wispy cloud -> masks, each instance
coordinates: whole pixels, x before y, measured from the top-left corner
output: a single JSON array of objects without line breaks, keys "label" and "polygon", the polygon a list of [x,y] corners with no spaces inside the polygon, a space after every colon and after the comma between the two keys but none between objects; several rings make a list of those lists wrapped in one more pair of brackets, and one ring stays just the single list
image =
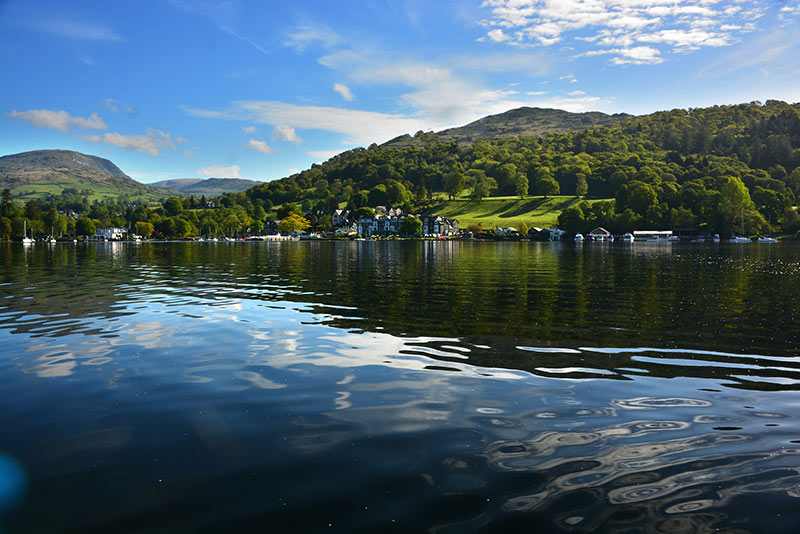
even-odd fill
[{"label": "wispy cloud", "polygon": [[[484,41],[518,46],[523,45],[549,46],[559,43],[570,45],[580,40],[590,50],[582,56],[609,55],[611,64],[656,64],[664,61],[664,52],[685,52],[707,47],[728,46],[738,41],[741,35],[755,29],[754,21],[763,16],[766,9],[759,0],[740,0],[734,5],[712,0],[485,0],[481,6],[490,10],[491,16],[481,22],[487,28]],[[645,43],[662,47],[641,46]]]},{"label": "wispy cloud", "polygon": [[277,101],[236,101],[225,111],[206,110],[187,108],[189,114],[202,117],[235,120],[277,125],[288,125],[294,128],[319,130],[331,132],[343,135],[345,144],[367,144],[384,140],[405,133],[421,129],[427,122],[400,115],[329,107],[291,104]]},{"label": "wispy cloud", "polygon": [[[479,73],[483,65],[492,64],[487,58],[471,58],[451,56],[435,62],[423,62],[407,58],[388,58],[382,54],[344,50],[321,57],[318,62],[332,69],[340,71],[353,80],[362,84],[408,87],[409,91],[401,94],[397,99],[404,108],[410,108],[414,116],[422,118],[427,127],[452,126],[486,115],[486,109],[496,109],[495,104],[513,94],[513,91],[489,89],[481,85],[475,73]],[[523,60],[521,56],[514,56],[509,62],[502,63],[507,72],[525,71],[526,66],[536,73],[529,60]]]},{"label": "wispy cloud", "polygon": [[[787,76],[791,79],[800,73],[800,68],[797,64],[797,48],[793,41],[795,32],[787,28],[774,30],[761,36],[747,46],[734,49],[716,61],[707,65],[698,73],[698,77],[714,79],[729,75],[737,72],[750,73],[756,72],[761,77],[778,77]],[[787,85],[788,92],[786,100],[793,101],[798,100],[797,93],[794,89],[795,84],[791,83]],[[771,87],[771,97],[777,97],[773,91],[778,87]]]},{"label": "wispy cloud", "polygon": [[210,166],[201,168],[197,170],[197,174],[200,176],[232,178],[240,178],[241,168],[237,165],[228,166],[216,165],[212,165]]},{"label": "wispy cloud", "polygon": [[58,15],[51,16],[40,16],[22,19],[20,25],[36,31],[56,36],[79,40],[114,42],[120,42],[125,41],[124,37],[113,30],[104,26],[90,22],[66,18],[62,18]]},{"label": "wispy cloud", "polygon": [[250,126],[243,126],[242,128],[243,132],[250,134],[254,133],[257,131],[257,127],[253,125],[248,125]]},{"label": "wispy cloud", "polygon": [[245,144],[245,148],[267,154],[274,152],[274,149],[268,145],[265,141],[251,139]]},{"label": "wispy cloud", "polygon": [[342,41],[341,37],[334,31],[328,27],[323,25],[300,25],[293,28],[287,35],[283,42],[284,46],[294,48],[296,52],[301,53],[314,43],[318,43],[328,48],[332,47],[338,44]]},{"label": "wispy cloud", "polygon": [[237,2],[223,1],[225,2],[208,2],[189,0],[168,0],[168,3],[174,8],[182,12],[207,19],[216,25],[218,29],[255,49],[263,54],[268,55],[270,52],[261,45],[240,32],[236,27],[236,22],[239,17],[239,6]]},{"label": "wispy cloud", "polygon": [[301,144],[302,140],[297,134],[294,128],[286,124],[284,124],[275,126],[271,135],[271,139],[274,141],[284,141],[291,142],[297,144]]},{"label": "wispy cloud", "polygon": [[342,96],[343,99],[349,102],[354,100],[354,96],[350,88],[344,84],[338,83],[333,84],[333,90]]},{"label": "wispy cloud", "polygon": [[92,142],[109,144],[115,146],[128,150],[146,153],[155,156],[159,156],[161,151],[165,149],[177,150],[175,143],[188,143],[188,140],[181,138],[173,139],[169,133],[159,130],[149,128],[144,135],[130,134],[122,134],[114,132],[108,132],[101,136],[97,135],[92,135],[86,136],[86,139]]},{"label": "wispy cloud", "polygon": [[39,127],[48,128],[54,128],[66,132],[73,126],[86,129],[106,130],[107,126],[102,119],[95,112],[85,118],[73,116],[65,110],[56,110],[36,109],[38,110],[20,111],[15,110],[5,115],[10,118],[24,120]]},{"label": "wispy cloud", "polygon": [[104,107],[109,110],[115,113],[119,112],[120,106],[120,102],[112,98],[107,98],[104,103]]}]

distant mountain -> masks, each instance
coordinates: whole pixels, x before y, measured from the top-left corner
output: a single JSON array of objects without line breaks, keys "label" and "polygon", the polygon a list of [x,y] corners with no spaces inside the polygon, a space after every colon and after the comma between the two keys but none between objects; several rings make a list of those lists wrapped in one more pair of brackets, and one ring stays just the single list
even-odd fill
[{"label": "distant mountain", "polygon": [[0,188],[9,188],[15,198],[39,198],[49,195],[60,195],[64,189],[73,189],[79,192],[88,191],[91,198],[114,198],[124,195],[154,200],[169,196],[176,192],[139,183],[127,175],[109,160],[68,150],[38,150],[0,157]]},{"label": "distant mountain", "polygon": [[198,178],[185,178],[181,179],[176,179],[164,180],[156,182],[151,183],[152,186],[157,187],[170,189],[178,191],[204,181],[204,179]]},{"label": "distant mountain", "polygon": [[613,124],[634,116],[622,113],[610,115],[600,112],[574,113],[555,109],[524,107],[485,117],[463,126],[449,129],[434,133],[418,133],[413,137],[407,134],[388,141],[382,147],[393,148],[401,148],[413,146],[422,146],[429,143],[445,143],[454,141],[461,145],[470,145],[479,140],[499,140],[525,136],[540,136],[555,133],[580,131],[595,127]]},{"label": "distant mountain", "polygon": [[250,188],[263,183],[263,182],[251,180],[234,178],[212,178],[206,179],[186,178],[182,179],[165,180],[153,183],[152,186],[173,189],[187,195],[215,197],[225,193],[235,193],[244,191]]}]

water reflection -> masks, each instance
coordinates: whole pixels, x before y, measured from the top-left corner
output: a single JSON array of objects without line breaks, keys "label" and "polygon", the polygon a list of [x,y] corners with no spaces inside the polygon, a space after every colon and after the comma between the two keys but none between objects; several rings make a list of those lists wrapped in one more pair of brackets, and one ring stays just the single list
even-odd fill
[{"label": "water reflection", "polygon": [[0,424],[16,430],[0,437],[0,450],[21,459],[33,486],[27,501],[8,516],[13,531],[137,531],[163,527],[172,531],[272,529],[278,531],[434,531],[579,531],[618,532],[795,531],[800,483],[796,390],[800,389],[796,285],[800,271],[800,247],[761,248],[572,246],[568,244],[430,242],[128,244],[21,247],[0,243],[0,340],[5,350],[0,362]]}]

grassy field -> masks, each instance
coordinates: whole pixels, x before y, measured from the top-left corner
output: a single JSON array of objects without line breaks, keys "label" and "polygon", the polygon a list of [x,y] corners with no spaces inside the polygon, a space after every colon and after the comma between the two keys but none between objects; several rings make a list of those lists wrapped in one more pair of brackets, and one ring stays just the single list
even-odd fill
[{"label": "grassy field", "polygon": [[[436,202],[432,204],[425,210],[425,214],[433,214],[458,219],[460,228],[466,228],[469,224],[480,223],[487,229],[497,227],[517,227],[523,222],[530,227],[554,227],[561,212],[567,208],[582,201],[574,196],[528,197],[522,199],[516,197],[493,197],[477,201],[461,198],[455,200]],[[586,201],[590,203],[597,202],[604,199]]]},{"label": "grassy field", "polygon": [[88,189],[92,192],[88,197],[89,202],[110,198],[115,199],[123,194],[129,195],[131,199],[139,199],[146,202],[158,201],[162,197],[167,198],[168,194],[158,194],[143,192],[141,188],[133,187],[126,188],[113,184],[103,184],[80,181],[63,183],[31,183],[11,188],[12,198],[23,201],[40,198],[47,193],[58,196],[65,188]]}]

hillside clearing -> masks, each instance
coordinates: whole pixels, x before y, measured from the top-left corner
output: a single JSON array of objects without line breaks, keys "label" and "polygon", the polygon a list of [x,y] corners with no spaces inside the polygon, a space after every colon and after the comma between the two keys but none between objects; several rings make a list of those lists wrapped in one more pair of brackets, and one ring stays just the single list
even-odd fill
[{"label": "hillside clearing", "polygon": [[[582,199],[572,196],[551,196],[546,198],[542,197],[528,197],[521,199],[517,197],[489,197],[480,201],[465,199],[459,199],[434,203],[424,210],[424,214],[434,214],[457,219],[461,228],[465,228],[472,224],[481,223],[484,228],[518,226],[523,222],[530,227],[552,227],[556,226],[558,218],[562,211],[581,202]],[[585,201],[592,203],[609,199],[594,199]]]}]

